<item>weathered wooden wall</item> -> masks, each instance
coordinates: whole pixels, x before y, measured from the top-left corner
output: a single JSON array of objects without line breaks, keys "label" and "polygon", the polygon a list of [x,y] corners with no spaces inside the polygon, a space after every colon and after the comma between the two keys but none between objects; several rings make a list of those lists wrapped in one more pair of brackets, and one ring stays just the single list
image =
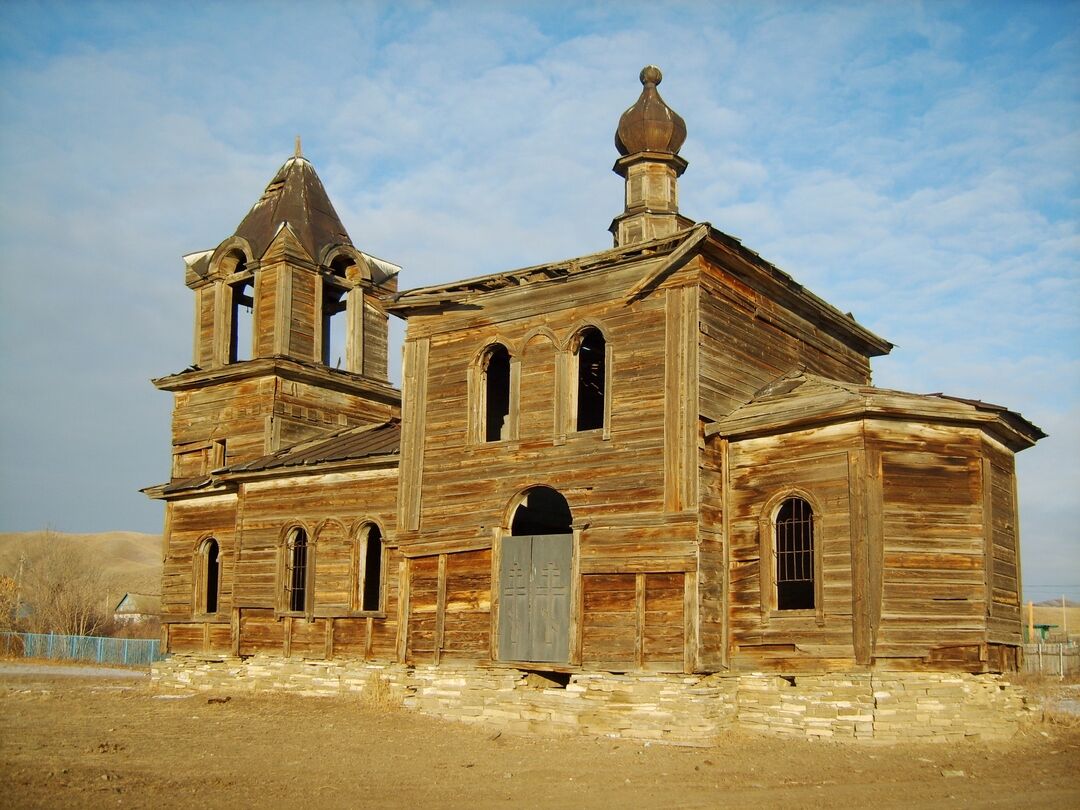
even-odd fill
[{"label": "weathered wooden wall", "polygon": [[[729,447],[730,467],[729,519],[730,533],[729,612],[732,667],[739,669],[775,668],[820,670],[850,668],[856,664],[853,634],[853,554],[850,495],[853,483],[849,471],[849,453],[861,448],[861,435],[856,427],[838,426],[730,443]],[[821,508],[815,527],[814,545],[819,549],[821,601],[815,615],[771,609],[771,597],[762,589],[771,587],[771,516],[765,510],[786,494],[804,495]]]},{"label": "weathered wooden wall", "polygon": [[748,286],[707,261],[699,260],[701,285],[699,322],[700,364],[700,414],[711,420],[719,419],[750,399],[762,387],[798,367],[828,378],[857,383],[868,383],[870,378],[869,359]]}]

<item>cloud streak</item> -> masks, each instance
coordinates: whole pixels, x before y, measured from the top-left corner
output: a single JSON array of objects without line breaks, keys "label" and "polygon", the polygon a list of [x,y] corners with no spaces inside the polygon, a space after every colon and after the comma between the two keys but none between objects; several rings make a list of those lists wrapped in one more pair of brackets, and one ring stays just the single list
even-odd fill
[{"label": "cloud streak", "polygon": [[189,363],[191,303],[178,256],[215,245],[233,230],[300,134],[343,220],[360,248],[404,264],[403,285],[418,286],[591,252],[611,244],[605,227],[622,206],[611,138],[619,115],[637,96],[637,71],[649,61],[664,67],[663,96],[687,119],[689,169],[680,184],[683,212],[733,234],[900,348],[874,364],[880,385],[974,396],[1014,407],[1053,434],[1020,459],[1026,581],[1038,588],[1078,565],[1077,413],[1080,408],[1080,276],[1076,166],[1080,164],[1076,6],[802,5],[592,5],[586,8],[325,4],[301,10],[285,5],[6,4],[0,12],[0,165],[8,192],[0,200],[0,370],[6,383],[0,391],[0,509],[6,529],[159,529],[160,509],[135,491],[166,476],[169,402],[145,381]]}]

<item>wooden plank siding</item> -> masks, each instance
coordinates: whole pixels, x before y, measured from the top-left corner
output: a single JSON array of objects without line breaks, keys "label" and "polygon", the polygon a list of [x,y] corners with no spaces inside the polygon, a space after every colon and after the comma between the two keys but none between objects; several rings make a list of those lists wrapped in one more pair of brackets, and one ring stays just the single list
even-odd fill
[{"label": "wooden plank siding", "polygon": [[881,455],[883,499],[882,522],[883,530],[881,616],[875,647],[875,658],[924,659],[938,654],[934,650],[953,649],[977,663],[986,635],[986,586],[987,564],[982,507],[981,440],[977,432],[927,426],[868,423],[867,437],[876,444]]},{"label": "wooden plank siding", "polygon": [[828,336],[712,264],[701,260],[698,330],[700,414],[711,420],[719,419],[750,399],[766,384],[800,366],[828,378],[857,383],[869,383],[870,369],[868,358]]},{"label": "wooden plank siding", "polygon": [[[730,581],[728,594],[732,667],[739,668],[782,667],[796,669],[854,666],[852,553],[849,452],[860,449],[862,438],[857,426],[833,426],[763,438],[731,443],[729,511]],[[815,570],[821,602],[814,611],[788,612],[772,609],[773,597],[763,589],[772,587],[772,515],[765,510],[788,495],[807,496],[820,510],[815,519]]]}]

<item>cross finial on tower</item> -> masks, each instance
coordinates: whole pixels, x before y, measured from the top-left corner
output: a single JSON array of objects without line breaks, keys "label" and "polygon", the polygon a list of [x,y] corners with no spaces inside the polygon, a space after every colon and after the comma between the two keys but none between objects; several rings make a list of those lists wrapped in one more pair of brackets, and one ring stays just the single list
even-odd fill
[{"label": "cross finial on tower", "polygon": [[295,146],[294,157],[302,157],[301,136],[296,134],[295,142]]}]

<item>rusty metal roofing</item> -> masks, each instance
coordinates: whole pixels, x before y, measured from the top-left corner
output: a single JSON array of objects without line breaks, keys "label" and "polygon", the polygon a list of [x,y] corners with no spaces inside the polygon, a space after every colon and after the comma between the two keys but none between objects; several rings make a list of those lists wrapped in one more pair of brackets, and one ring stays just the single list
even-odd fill
[{"label": "rusty metal roofing", "polygon": [[354,461],[378,457],[393,457],[399,453],[400,441],[400,423],[395,420],[373,427],[369,425],[349,428],[330,435],[306,440],[250,462],[230,466],[215,472],[218,476],[316,465],[335,462]]},{"label": "rusty metal roofing", "polygon": [[298,154],[286,161],[271,180],[261,196],[237,228],[235,234],[247,240],[257,259],[262,256],[282,227],[287,224],[311,257],[317,261],[325,248],[340,245],[353,245],[311,163]]}]

